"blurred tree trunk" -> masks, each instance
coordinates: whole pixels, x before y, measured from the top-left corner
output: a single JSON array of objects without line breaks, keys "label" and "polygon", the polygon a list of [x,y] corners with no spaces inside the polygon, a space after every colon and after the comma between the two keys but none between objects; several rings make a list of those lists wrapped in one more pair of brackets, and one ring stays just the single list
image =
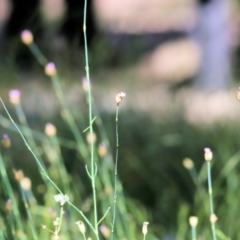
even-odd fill
[{"label": "blurred tree trunk", "polygon": [[198,75],[196,81],[196,86],[205,89],[213,90],[226,88],[229,84],[230,80],[230,49],[229,40],[228,23],[227,8],[227,4],[225,0],[206,0],[201,2],[201,4],[198,10],[198,21],[194,35],[195,40],[198,42],[202,56],[202,60]]}]

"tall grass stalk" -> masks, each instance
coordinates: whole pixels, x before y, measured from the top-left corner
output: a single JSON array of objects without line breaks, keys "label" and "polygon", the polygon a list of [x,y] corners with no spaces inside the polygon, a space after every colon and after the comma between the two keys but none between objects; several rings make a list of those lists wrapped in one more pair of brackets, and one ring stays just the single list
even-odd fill
[{"label": "tall grass stalk", "polygon": [[114,175],[114,199],[113,212],[112,227],[111,240],[115,239],[114,238],[114,229],[116,217],[116,211],[117,195],[117,172],[118,156],[119,143],[118,132],[118,115],[119,107],[119,103],[117,103],[116,114],[116,146],[115,166]]},{"label": "tall grass stalk", "polygon": [[[27,148],[33,156],[35,160],[39,166],[44,177],[48,178],[47,179],[61,195],[63,195],[62,191],[59,188],[55,183],[50,177],[47,173],[43,167],[35,154],[29,145],[24,136],[18,127],[15,122],[12,118],[5,105],[1,97],[0,96],[0,100],[3,106],[3,107],[9,118],[18,131],[24,142]],[[75,205],[70,202],[70,200],[67,200],[67,203],[80,214],[87,223],[89,226],[94,232],[96,235],[95,230],[95,229],[87,218],[83,213],[83,212],[78,209]],[[22,227],[21,229],[23,229]],[[10,183],[9,184],[10,186]]]},{"label": "tall grass stalk", "polygon": [[205,155],[205,159],[207,162],[207,166],[208,184],[209,199],[210,207],[210,219],[212,232],[213,240],[217,240],[216,234],[216,230],[215,223],[217,219],[215,214],[214,213],[214,206],[213,201],[212,188],[211,171],[211,164],[212,156],[212,152],[209,148],[205,148],[204,150],[205,152],[204,157]]},{"label": "tall grass stalk", "polygon": [[[6,192],[9,196],[9,198],[12,204],[12,206],[13,216],[11,212],[10,211],[11,216],[10,217],[10,223],[12,227],[12,234],[15,240],[17,230],[23,231],[23,224],[21,220],[20,214],[15,196],[8,177],[4,163],[2,157],[1,153],[0,155],[0,172],[2,180],[2,182],[5,187]],[[18,238],[25,240],[27,239],[24,233]],[[15,225],[14,221],[15,219],[17,226],[16,224],[17,229],[15,229]]]},{"label": "tall grass stalk", "polygon": [[[88,97],[89,117],[89,129],[91,137],[93,134],[93,130],[92,123],[93,125],[92,106],[92,97],[91,90],[90,75],[89,66],[88,53],[87,34],[86,32],[87,28],[86,22],[87,10],[87,0],[85,0],[84,3],[84,7],[83,26],[84,43],[85,53],[85,66],[86,76],[88,84]],[[94,141],[91,141],[90,144],[91,164],[91,180],[93,196],[94,214],[94,222],[95,232],[97,240],[99,240],[98,229],[98,223],[97,204],[96,190],[95,183],[95,179],[97,172],[97,168],[95,164],[94,157]]]},{"label": "tall grass stalk", "polygon": [[125,93],[122,92],[116,95],[117,108],[116,106],[116,119],[115,117],[116,125],[116,149],[115,158],[114,183],[114,195],[113,212],[112,225],[111,236],[111,240],[115,239],[114,238],[114,231],[116,216],[116,212],[117,194],[117,175],[118,157],[119,144],[118,127],[118,119],[119,105],[122,100],[123,97],[125,97]]},{"label": "tall grass stalk", "polygon": [[196,227],[198,223],[198,218],[194,216],[192,216],[189,218],[189,222],[191,227],[192,236],[192,240],[197,240],[197,236]]}]

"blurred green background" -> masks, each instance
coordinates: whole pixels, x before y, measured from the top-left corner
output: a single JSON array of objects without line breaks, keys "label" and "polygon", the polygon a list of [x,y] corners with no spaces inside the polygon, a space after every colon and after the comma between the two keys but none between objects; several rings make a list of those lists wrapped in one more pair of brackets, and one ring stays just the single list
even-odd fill
[{"label": "blurred green background", "polygon": [[[133,200],[136,209],[143,206],[150,219],[150,229],[161,239],[190,239],[190,230],[188,226],[188,216],[197,214],[200,218],[201,239],[209,239],[210,225],[208,227],[209,209],[207,203],[207,176],[203,153],[204,147],[210,147],[215,155],[212,170],[214,187],[215,212],[219,219],[219,228],[232,239],[239,239],[237,214],[239,193],[238,188],[240,183],[238,163],[240,159],[239,144],[239,104],[234,95],[239,81],[239,65],[240,27],[239,3],[235,1],[186,1],[173,0],[169,1],[116,1],[112,4],[109,0],[99,1],[89,1],[87,24],[90,70],[94,100],[108,137],[111,151],[115,152],[115,95],[123,90],[127,95],[120,107],[119,126],[119,175],[126,197]],[[46,123],[51,122],[57,127],[58,137],[74,141],[73,136],[62,119],[60,106],[55,96],[51,82],[25,45],[21,42],[20,35],[22,30],[29,29],[33,32],[35,41],[46,58],[55,63],[64,91],[64,95],[76,119],[81,132],[87,127],[87,106],[81,80],[85,74],[84,46],[82,32],[83,2],[71,1],[14,1],[2,0],[0,7],[0,85],[0,93],[14,119],[18,119],[13,107],[9,102],[8,95],[9,89],[19,89],[21,93],[21,102],[31,129],[43,132]],[[32,180],[34,194],[40,203],[44,204],[43,196],[37,191],[37,187],[42,181],[35,164],[16,131],[1,118],[1,135],[7,133],[13,141],[11,154],[19,169],[24,169],[25,174]],[[89,197],[91,187],[83,165],[78,161],[80,157],[74,148],[61,147],[67,172],[71,176],[80,175],[82,183],[86,188],[84,199]],[[201,184],[206,191],[201,199],[198,187],[181,161],[187,157],[192,159],[198,173]],[[229,226],[230,222],[235,222],[237,226]],[[6,116],[2,107],[1,115]]]}]

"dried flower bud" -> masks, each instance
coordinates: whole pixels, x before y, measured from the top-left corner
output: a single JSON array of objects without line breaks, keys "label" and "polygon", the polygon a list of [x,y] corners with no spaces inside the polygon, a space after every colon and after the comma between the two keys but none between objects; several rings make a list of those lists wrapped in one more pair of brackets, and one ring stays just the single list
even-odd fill
[{"label": "dried flower bud", "polygon": [[87,92],[88,92],[89,88],[89,82],[87,78],[88,77],[84,77],[82,80],[82,86],[84,91]]},{"label": "dried flower bud", "polygon": [[94,132],[90,133],[92,132],[88,132],[86,138],[86,139],[89,144],[94,143],[95,143],[97,138],[95,133]]},{"label": "dried flower bud", "polygon": [[45,74],[48,76],[52,76],[56,75],[56,71],[57,73],[55,65],[53,62],[49,62],[45,67]]},{"label": "dried flower bud", "polygon": [[98,148],[98,152],[101,157],[105,157],[107,155],[108,151],[108,150],[105,144],[104,143],[100,143]]},{"label": "dried flower bud", "polygon": [[188,170],[193,168],[194,164],[192,160],[189,158],[184,158],[183,161],[183,165],[187,170],[188,168]]},{"label": "dried flower bud", "polygon": [[6,134],[4,134],[2,139],[1,142],[4,148],[9,148],[11,145],[11,141],[8,135]]},{"label": "dried flower bud", "polygon": [[143,235],[146,235],[148,231],[148,226],[149,222],[144,222],[143,224],[142,231]]},{"label": "dried flower bud", "polygon": [[213,156],[212,152],[210,148],[204,148],[204,153],[205,151],[204,156],[205,160],[207,161],[211,161]]},{"label": "dried flower bud", "polygon": [[22,188],[22,189],[26,190],[30,190],[31,188],[31,180],[29,178],[25,177],[20,180],[20,184]]},{"label": "dried flower bud", "polygon": [[126,96],[126,93],[122,92],[121,92],[117,94],[115,99],[116,99],[117,104],[119,104],[122,100],[122,98]]},{"label": "dried flower bud", "polygon": [[77,221],[76,223],[78,226],[81,233],[84,234],[86,230],[84,223],[81,221]]},{"label": "dried flower bud", "polygon": [[196,216],[192,216],[189,218],[189,222],[191,226],[192,227],[196,227],[198,223],[198,218]]},{"label": "dried flower bud", "polygon": [[25,30],[21,32],[21,39],[24,44],[28,45],[32,43],[33,41],[33,36],[32,32],[28,30]]},{"label": "dried flower bud", "polygon": [[6,211],[11,211],[12,209],[12,200],[10,199],[9,199],[6,201],[5,208]]},{"label": "dried flower bud", "polygon": [[16,180],[19,181],[20,181],[25,177],[23,171],[21,170],[13,170],[14,175]]},{"label": "dried flower bud", "polygon": [[216,222],[218,219],[216,215],[215,214],[211,214],[210,217],[210,222],[212,223],[216,223]]},{"label": "dried flower bud", "polygon": [[12,104],[19,104],[20,102],[20,98],[21,92],[19,90],[13,89],[9,91],[9,99]]},{"label": "dried flower bud", "polygon": [[240,101],[240,86],[236,92],[236,94],[235,94],[238,101]]},{"label": "dried flower bud", "polygon": [[50,136],[55,136],[57,131],[55,126],[53,124],[49,123],[48,122],[45,126],[45,133],[46,135],[52,137]]},{"label": "dried flower bud", "polygon": [[111,234],[110,229],[104,225],[101,225],[99,228],[102,234],[105,238],[109,238]]}]

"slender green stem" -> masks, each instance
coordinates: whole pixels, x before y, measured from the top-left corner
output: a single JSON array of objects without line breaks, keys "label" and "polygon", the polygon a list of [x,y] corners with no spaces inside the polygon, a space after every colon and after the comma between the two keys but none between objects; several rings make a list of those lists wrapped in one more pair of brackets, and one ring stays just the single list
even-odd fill
[{"label": "slender green stem", "polygon": [[[210,161],[207,161],[207,165],[208,181],[208,189],[209,193],[210,209],[210,216],[214,215],[214,208],[213,201],[212,190],[211,173],[211,165]],[[216,233],[215,225],[214,221],[211,221],[211,225],[213,238],[215,240],[217,240]]]},{"label": "slender green stem", "polygon": [[117,195],[117,172],[118,156],[119,143],[118,132],[118,118],[119,104],[117,104],[116,113],[116,145],[116,150],[115,163],[114,180],[114,199],[113,212],[112,225],[111,236],[111,240],[115,239],[114,238],[114,229],[116,217],[116,211]]},{"label": "slender green stem", "polygon": [[[90,75],[89,70],[88,51],[87,36],[86,31],[86,27],[87,5],[87,0],[85,0],[84,5],[84,10],[83,29],[84,40],[85,52],[85,66],[86,76],[88,84],[88,96],[89,116],[89,121],[90,133],[92,136],[93,132],[92,121],[93,120],[92,113],[92,97],[91,92]],[[91,179],[93,195],[94,213],[94,220],[95,232],[97,239],[99,239],[98,230],[98,225],[97,206],[96,192],[95,181],[95,172],[94,153],[94,144],[92,140],[90,144],[91,160]]]},{"label": "slender green stem", "polygon": [[38,61],[41,64],[39,65],[45,66],[47,64],[47,60],[41,52],[37,46],[33,41],[32,43],[28,45],[29,48],[32,53]]},{"label": "slender green stem", "polygon": [[[2,156],[0,153],[0,174],[2,178],[2,181],[5,186],[7,194],[9,195],[10,199],[12,202],[13,212],[17,225],[22,231],[24,230],[20,215],[20,213],[17,205],[17,201],[14,195],[13,189],[12,188],[3,162]],[[25,233],[21,238],[22,239],[26,239]],[[12,224],[14,225],[11,220],[10,218],[10,224]],[[15,235],[15,230],[14,230],[13,235]],[[13,230],[15,228],[11,229]],[[15,236],[14,237],[15,239]]]},{"label": "slender green stem", "polygon": [[79,151],[85,160],[88,159],[88,153],[86,150],[84,142],[80,133],[77,125],[72,115],[69,110],[69,108],[66,102],[65,100],[64,102],[64,95],[62,89],[62,88],[59,82],[58,76],[56,73],[55,75],[51,76],[52,83],[58,99],[60,103],[62,108],[65,112],[65,119],[76,140],[78,144]]},{"label": "slender green stem", "polygon": [[[31,153],[35,159],[41,169],[43,174],[51,183],[57,190],[59,193],[63,195],[62,191],[61,191],[48,175],[44,168],[42,166],[38,159],[28,144],[22,133],[12,118],[5,105],[1,97],[0,96],[0,100],[3,106],[3,107],[7,114],[9,118],[13,124],[16,128],[23,140],[28,149]],[[87,223],[94,231],[97,236],[99,235],[95,232],[95,229],[89,221],[81,211],[74,205],[69,201],[68,200],[68,204],[81,214],[81,215]]]},{"label": "slender green stem", "polygon": [[4,108],[4,109],[8,116],[11,121],[18,131],[24,142],[26,146],[33,156],[38,165],[41,170],[43,175],[47,178],[47,180],[51,182],[51,183],[58,191],[60,193],[63,195],[62,191],[61,191],[53,181],[48,175],[46,171],[40,162],[36,155],[31,148],[25,138],[20,130],[13,119],[12,118],[5,105],[1,97],[0,96],[0,100]]},{"label": "slender green stem", "polygon": [[33,234],[33,238],[34,240],[38,240],[39,239],[37,234],[36,231],[33,221],[31,213],[29,209],[29,206],[26,195],[25,190],[23,190],[21,186],[19,186],[21,193],[24,204],[25,209],[27,213],[28,219],[30,223],[32,234]]},{"label": "slender green stem", "polygon": [[196,227],[191,226],[193,227],[191,227],[192,236],[192,240],[197,240],[197,238]]}]

